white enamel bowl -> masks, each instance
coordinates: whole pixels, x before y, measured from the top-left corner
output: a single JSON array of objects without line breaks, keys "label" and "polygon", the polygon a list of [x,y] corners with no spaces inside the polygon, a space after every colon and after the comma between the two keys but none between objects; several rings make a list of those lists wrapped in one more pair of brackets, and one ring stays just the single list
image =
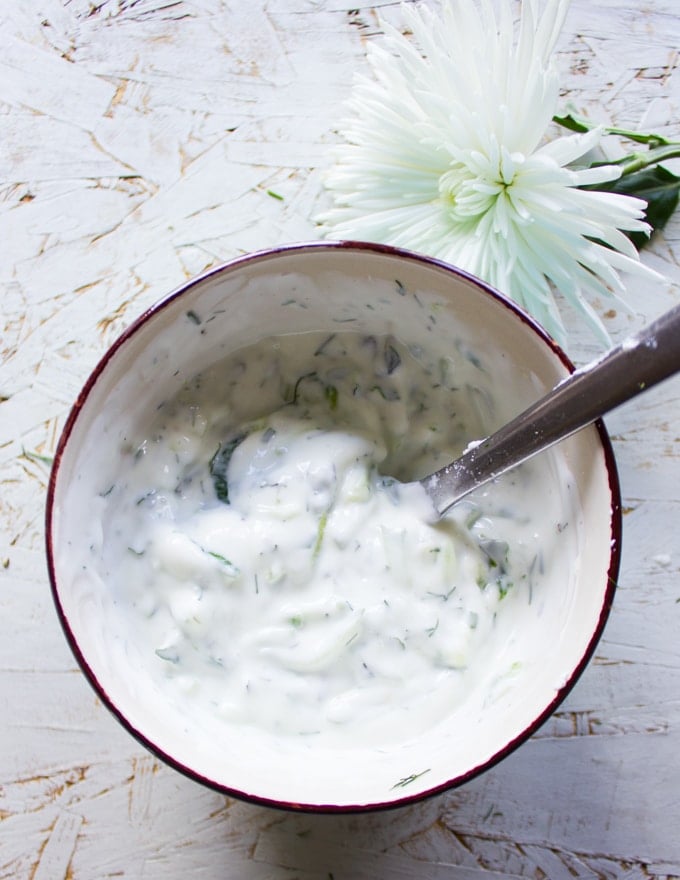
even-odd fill
[{"label": "white enamel bowl", "polygon": [[[69,645],[97,694],[129,732],[172,767],[222,792],[265,804],[304,810],[355,811],[402,805],[463,783],[501,760],[531,735],[557,707],[582,673],[602,632],[614,594],[620,554],[620,511],[617,475],[608,439],[601,423],[584,430],[549,453],[567,464],[574,483],[576,552],[555,550],[561,581],[514,622],[513,638],[522,651],[523,663],[488,700],[476,700],[474,711],[464,706],[411,740],[389,742],[378,748],[354,741],[347,748],[319,748],[308,738],[277,739],[225,722],[218,735],[191,725],[191,707],[167,701],[127,650],[120,621],[113,625],[107,583],[85,566],[87,539],[103,484],[116,477],[121,444],[137,434],[157,406],[185,380],[232,351],[266,336],[310,330],[352,329],[371,334],[392,333],[406,343],[452,351],[475,350],[500,402],[488,427],[491,432],[573,369],[565,355],[528,316],[479,281],[437,261],[387,247],[355,243],[315,243],[285,247],[239,258],[182,287],[142,315],[107,352],[80,393],[63,431],[50,481],[47,510],[47,556],[54,599]],[[484,672],[493,676],[496,659],[491,645]],[[546,492],[565,488],[546,485]]]}]

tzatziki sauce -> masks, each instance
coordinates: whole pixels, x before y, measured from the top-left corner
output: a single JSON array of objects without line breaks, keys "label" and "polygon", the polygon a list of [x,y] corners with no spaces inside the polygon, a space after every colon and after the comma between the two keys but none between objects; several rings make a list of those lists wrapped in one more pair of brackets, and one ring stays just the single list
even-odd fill
[{"label": "tzatziki sauce", "polygon": [[[418,479],[457,457],[472,439],[483,437],[494,408],[493,396],[462,377],[453,358],[429,360],[426,353],[389,336],[312,332],[268,338],[235,352],[191,380],[151,416],[145,434],[128,440],[125,470],[101,492],[104,508],[100,568],[144,668],[139,674],[148,676],[200,724],[201,717],[254,727],[274,734],[316,736],[346,745],[366,733],[377,741],[412,736],[459,706],[481,679],[496,629],[538,601],[550,575],[551,546],[569,530],[559,492],[548,489],[549,460],[527,463],[464,501],[439,521]],[[474,356],[466,366],[474,373]]]}]

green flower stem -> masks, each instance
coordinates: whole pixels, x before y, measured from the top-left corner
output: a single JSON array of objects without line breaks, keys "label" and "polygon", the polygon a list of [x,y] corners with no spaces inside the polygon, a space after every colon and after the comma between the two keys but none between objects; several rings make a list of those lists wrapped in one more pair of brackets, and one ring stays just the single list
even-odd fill
[{"label": "green flower stem", "polygon": [[636,151],[616,161],[602,164],[607,164],[620,165],[622,169],[622,177],[636,172],[671,159],[680,157],[680,142],[672,142],[668,141],[665,145],[653,148],[646,151]]},{"label": "green flower stem", "polygon": [[671,140],[655,133],[647,133],[614,127],[601,126],[578,114],[570,113],[563,116],[554,115],[553,122],[574,132],[584,133],[600,127],[604,135],[615,135],[634,142],[646,144],[652,148],[662,146],[680,146],[679,142]]},{"label": "green flower stem", "polygon": [[603,134],[618,136],[631,141],[643,144],[647,144],[651,148],[659,146],[668,146],[672,145],[679,146],[679,143],[654,133],[644,133],[613,127],[603,127]]},{"label": "green flower stem", "polygon": [[[617,136],[649,147],[648,151],[635,151],[618,160],[593,163],[593,166],[604,165],[618,165],[622,167],[622,177],[671,159],[680,157],[680,142],[671,140],[655,133],[646,133],[633,131],[621,128],[601,126],[603,134]],[[570,113],[564,116],[554,115],[553,121],[563,127],[575,132],[583,133],[599,127],[582,115]]]},{"label": "green flower stem", "polygon": [[[680,177],[668,170],[662,163],[680,157],[680,142],[671,140],[657,134],[631,131],[626,129],[602,126],[602,134],[616,136],[647,146],[647,150],[636,150],[617,160],[594,162],[588,167],[607,165],[618,166],[621,170],[620,176],[614,180],[583,186],[584,189],[633,196],[646,202],[645,217],[651,233],[632,231],[626,233],[638,249],[644,247],[654,231],[662,229],[675,211],[680,201]],[[599,127],[585,117],[572,113],[561,116],[554,116],[553,121],[564,128],[579,133],[584,133]]]}]

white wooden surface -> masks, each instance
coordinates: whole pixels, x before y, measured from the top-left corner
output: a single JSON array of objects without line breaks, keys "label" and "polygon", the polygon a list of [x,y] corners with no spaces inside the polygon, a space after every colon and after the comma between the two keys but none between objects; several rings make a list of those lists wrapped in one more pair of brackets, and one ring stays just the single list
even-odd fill
[{"label": "white wooden surface", "polygon": [[[0,878],[232,878],[240,880],[367,880],[375,878],[665,878],[680,875],[680,380],[674,380],[610,417],[625,499],[624,559],[616,603],[597,655],[567,701],[537,735],[498,767],[461,789],[411,809],[356,817],[291,815],[228,800],[166,769],[123,732],[96,699],[69,653],[52,608],[43,554],[43,508],[50,458],[69,406],[106,345],[147,305],[198,271],[244,251],[317,236],[312,218],[324,203],[320,175],[353,71],[362,67],[366,43],[378,33],[375,9],[344,0],[0,0],[0,303]],[[680,0],[574,0],[559,50],[566,99],[601,119],[632,127],[642,120],[680,138]],[[680,297],[680,222],[677,216],[643,257],[669,279],[653,287],[630,281],[631,315],[600,303],[615,339],[662,312]],[[581,363],[595,352],[573,320],[571,355]],[[386,16],[399,21],[397,4],[381,3]]]}]

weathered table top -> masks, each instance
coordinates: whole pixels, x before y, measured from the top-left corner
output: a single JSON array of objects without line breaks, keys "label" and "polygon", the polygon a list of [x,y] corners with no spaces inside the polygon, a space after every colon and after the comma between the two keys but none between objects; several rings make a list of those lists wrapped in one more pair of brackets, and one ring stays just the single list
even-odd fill
[{"label": "weathered table top", "polygon": [[[537,734],[502,764],[463,788],[410,809],[355,817],[291,815],[226,799],[187,780],[159,763],[122,730],[96,699],[67,648],[52,606],[43,553],[43,512],[49,462],[70,404],[103,350],[145,307],[187,278],[234,255],[275,244],[317,237],[313,217],[325,203],[320,176],[353,72],[363,66],[365,46],[378,32],[376,9],[342,0],[7,0],[0,4],[0,180],[1,315],[0,444],[0,877],[51,880],[62,878],[352,878],[654,878],[680,877],[680,381],[673,380],[608,418],[618,460],[625,502],[624,558],[615,606],[595,658],[568,699]],[[679,0],[573,0],[559,52],[566,98],[594,117],[626,126],[646,125],[680,137]],[[599,304],[615,340],[678,301],[680,277],[680,215],[644,254],[644,261],[669,279],[656,285],[629,280],[630,313]],[[596,352],[591,341],[570,318],[572,357],[582,363]],[[398,21],[397,4],[384,2],[385,14]]]}]

